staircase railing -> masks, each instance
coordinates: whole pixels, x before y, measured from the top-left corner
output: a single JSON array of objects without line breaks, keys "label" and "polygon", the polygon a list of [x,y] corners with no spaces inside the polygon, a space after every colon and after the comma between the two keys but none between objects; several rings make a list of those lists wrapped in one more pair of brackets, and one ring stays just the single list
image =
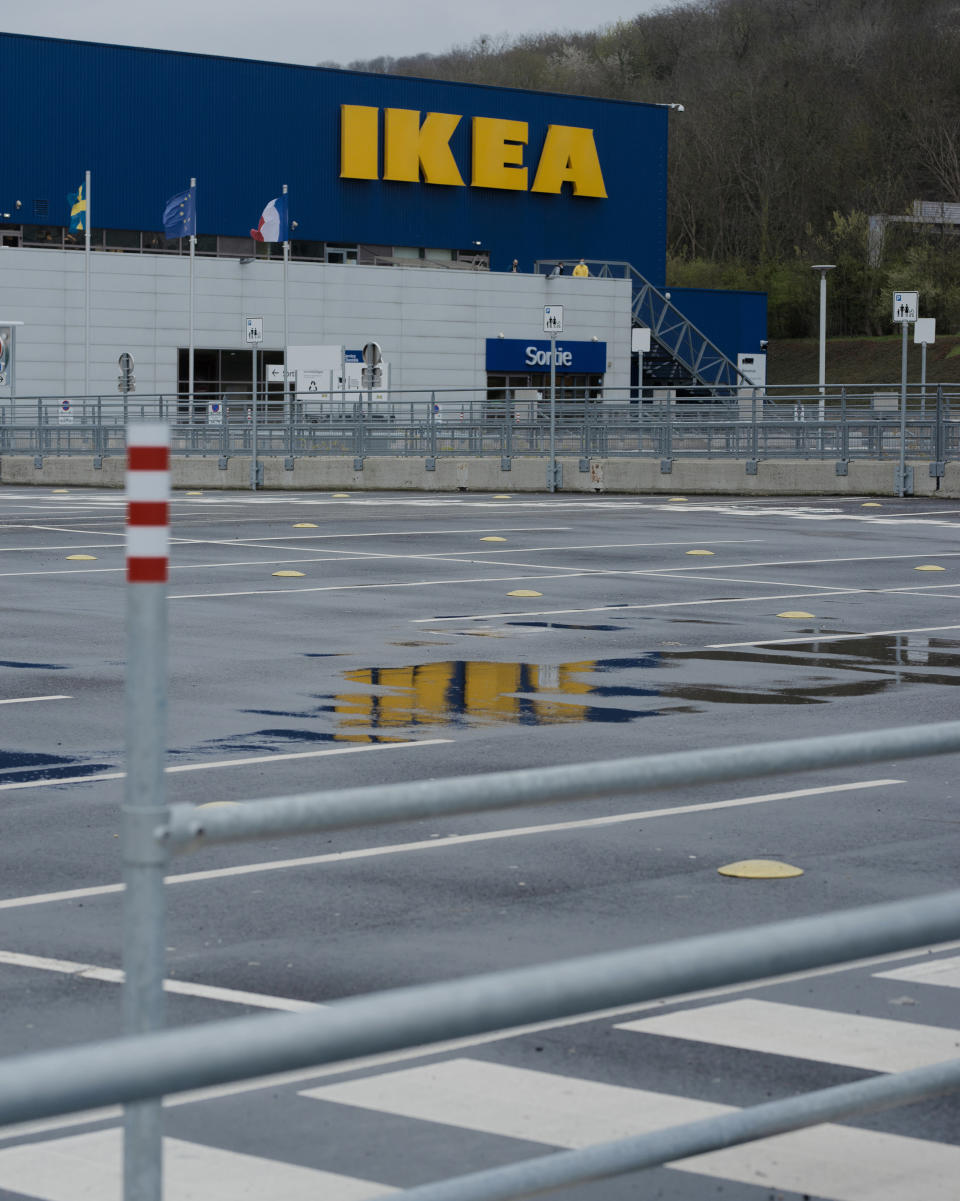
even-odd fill
[{"label": "staircase railing", "polygon": [[[652,284],[628,261],[584,260],[593,276],[603,278],[629,278],[632,283],[632,315],[634,323],[650,329],[652,339],[689,374],[693,383],[713,389],[734,388],[746,381],[736,364],[677,308],[666,295]],[[581,260],[575,259],[537,260],[534,267],[538,273],[561,266],[569,271]]]}]

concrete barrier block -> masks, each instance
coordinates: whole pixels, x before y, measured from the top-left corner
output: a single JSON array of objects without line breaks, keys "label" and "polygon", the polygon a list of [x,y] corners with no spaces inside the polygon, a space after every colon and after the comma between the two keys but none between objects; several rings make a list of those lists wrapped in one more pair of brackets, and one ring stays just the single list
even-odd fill
[{"label": "concrete barrier block", "polygon": [[[747,475],[744,460],[675,459],[671,475],[662,474],[658,457],[591,459],[588,473],[580,471],[577,456],[557,460],[563,470],[563,492],[639,495],[727,495],[731,496],[896,495],[897,464],[894,460],[877,461],[849,460],[847,476],[837,476],[835,460],[759,460],[756,475]],[[546,489],[546,458],[514,456],[505,472],[500,457],[437,457],[431,472],[424,457],[366,457],[360,472],[349,455],[296,459],[290,471],[284,455],[261,458],[265,490],[468,492],[543,493]],[[0,483],[21,485],[123,488],[126,458],[122,455],[105,457],[98,469],[92,456],[44,457],[38,469],[32,455],[0,456]],[[250,459],[232,456],[223,470],[217,457],[174,457],[170,466],[174,489],[249,490]],[[926,461],[914,463],[914,495],[960,498],[960,462],[947,462],[941,478],[930,475]]]}]

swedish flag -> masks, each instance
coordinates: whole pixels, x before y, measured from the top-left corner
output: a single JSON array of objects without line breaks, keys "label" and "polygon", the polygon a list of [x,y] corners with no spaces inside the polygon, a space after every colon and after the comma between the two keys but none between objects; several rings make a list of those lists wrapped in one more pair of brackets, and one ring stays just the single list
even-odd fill
[{"label": "swedish flag", "polygon": [[81,183],[76,192],[69,193],[67,198],[70,209],[70,223],[69,227],[71,232],[85,231],[87,216],[87,199],[84,193],[84,187]]}]

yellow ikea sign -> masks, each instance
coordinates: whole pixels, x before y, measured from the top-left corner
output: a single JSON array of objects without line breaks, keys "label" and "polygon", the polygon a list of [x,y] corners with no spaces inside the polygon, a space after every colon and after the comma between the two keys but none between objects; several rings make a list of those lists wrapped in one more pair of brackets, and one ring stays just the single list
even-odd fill
[{"label": "yellow ikea sign", "polygon": [[[428,113],[422,119],[419,110],[386,108],[383,115],[383,171],[380,175],[380,109],[372,106],[341,105],[341,178],[406,182],[464,187],[465,181],[449,142],[463,117],[454,114]],[[564,183],[571,183],[574,196],[603,198],[607,196],[592,129],[559,125],[549,125],[531,185],[524,156],[528,141],[528,122],[500,118],[473,117],[470,186],[505,190],[560,194]]]}]

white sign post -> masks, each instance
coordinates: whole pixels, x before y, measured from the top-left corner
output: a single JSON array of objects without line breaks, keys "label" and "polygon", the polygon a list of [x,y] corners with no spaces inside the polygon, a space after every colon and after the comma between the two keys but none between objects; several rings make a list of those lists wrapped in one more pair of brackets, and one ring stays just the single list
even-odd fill
[{"label": "white sign post", "polygon": [[563,332],[563,305],[545,305],[543,309],[543,331],[549,334],[551,346],[550,355],[550,453],[547,484],[550,493],[557,490],[556,437],[556,334]]},{"label": "white sign post", "polygon": [[907,337],[908,325],[917,321],[917,316],[919,293],[915,291],[900,291],[893,294],[893,323],[901,323],[902,337],[901,400],[900,405],[900,445],[898,491],[898,497],[906,496],[908,489],[907,470],[905,458],[907,389]]},{"label": "white sign post", "polygon": [[936,323],[935,318],[918,318],[914,325],[914,344],[921,344],[921,418],[925,416],[927,346],[935,343]]},{"label": "white sign post", "polygon": [[255,492],[258,482],[258,445],[257,346],[263,342],[263,317],[249,317],[245,319],[246,342],[251,346],[252,354],[252,442],[251,465],[251,490]]}]

